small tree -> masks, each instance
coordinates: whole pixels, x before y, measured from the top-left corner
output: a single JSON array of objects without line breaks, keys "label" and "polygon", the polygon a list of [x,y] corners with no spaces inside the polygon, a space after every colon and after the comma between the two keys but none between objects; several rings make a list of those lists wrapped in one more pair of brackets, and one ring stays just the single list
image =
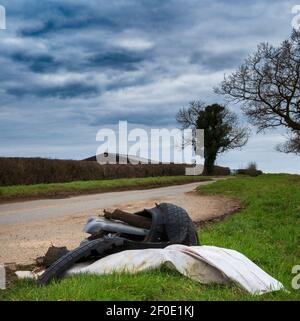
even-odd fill
[{"label": "small tree", "polygon": [[261,173],[262,172],[257,170],[257,166],[256,162],[250,162],[247,167],[246,170],[247,175],[254,177],[260,175]]},{"label": "small tree", "polygon": [[[233,73],[224,79],[220,87],[216,89],[216,93],[223,94],[229,101],[236,102],[241,102],[243,105],[243,110],[253,124],[258,127],[258,132],[271,127],[285,126],[290,131],[292,140],[287,143],[286,149],[283,145],[283,150],[291,151],[295,151],[294,147],[300,146],[293,143],[295,138],[299,137],[300,129],[300,32],[294,30],[290,38],[282,43],[279,47],[274,47],[266,43],[260,44],[256,52],[248,57],[242,65]],[[300,152],[300,148],[295,150]],[[289,145],[293,146],[292,150]]]},{"label": "small tree", "polygon": [[188,108],[184,108],[179,111],[175,119],[181,124],[183,128],[202,129],[204,130],[204,155],[205,161],[203,174],[208,175],[212,175],[214,171],[214,165],[218,154],[222,153],[228,150],[241,147],[245,145],[249,136],[249,130],[238,125],[237,116],[226,107],[216,104],[206,106],[201,102],[195,101],[190,103]]}]

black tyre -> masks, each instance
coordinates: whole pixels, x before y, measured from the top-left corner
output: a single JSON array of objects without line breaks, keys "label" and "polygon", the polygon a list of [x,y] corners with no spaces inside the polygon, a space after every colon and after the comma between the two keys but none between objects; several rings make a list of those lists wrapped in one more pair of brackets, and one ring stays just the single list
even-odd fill
[{"label": "black tyre", "polygon": [[122,246],[124,243],[124,239],[120,238],[105,238],[93,240],[83,244],[77,248],[71,251],[59,259],[54,263],[38,278],[37,282],[39,285],[43,285],[48,284],[51,280],[60,278],[63,274],[68,269],[81,259],[85,257],[91,257],[95,256],[99,258],[102,255],[110,251],[113,252],[114,249],[119,248],[117,252],[122,250]]},{"label": "black tyre", "polygon": [[199,244],[198,239],[196,228],[193,223],[188,214],[184,209],[176,205],[169,203],[161,203],[152,209],[148,210],[152,215],[153,219],[158,216],[159,220],[158,219],[154,220],[154,225],[151,227],[150,236],[146,241],[158,242],[157,237],[158,235],[162,236],[163,240],[169,242],[170,244],[174,244],[195,245]]},{"label": "black tyre", "polygon": [[123,238],[117,237],[104,237],[99,239],[86,242],[77,248],[71,251],[59,259],[54,263],[38,278],[37,283],[40,285],[46,285],[54,279],[58,279],[62,277],[64,273],[76,263],[84,258],[88,258],[90,261],[92,258],[99,259],[105,256],[115,253],[127,250],[143,249],[150,248],[162,248],[170,244],[167,243],[146,243],[131,241]]}]

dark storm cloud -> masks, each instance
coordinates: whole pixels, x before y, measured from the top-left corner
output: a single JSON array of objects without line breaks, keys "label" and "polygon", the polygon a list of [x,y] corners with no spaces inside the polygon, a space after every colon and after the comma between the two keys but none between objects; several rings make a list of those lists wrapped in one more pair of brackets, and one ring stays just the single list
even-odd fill
[{"label": "dark storm cloud", "polygon": [[85,98],[93,96],[100,93],[98,87],[87,84],[79,83],[72,83],[59,86],[33,86],[35,87],[22,86],[12,87],[7,89],[7,93],[11,95],[16,97],[21,98],[25,96],[34,96],[40,98],[52,98],[67,99],[79,97],[85,97]]},{"label": "dark storm cloud", "polygon": [[124,70],[135,70],[138,68],[138,64],[149,58],[149,54],[140,54],[123,50],[107,51],[106,49],[102,49],[100,53],[95,53],[89,57],[83,58],[78,60],[68,60],[67,57],[56,57],[46,53],[14,52],[6,56],[14,62],[28,67],[32,72],[39,73],[52,73],[61,69],[72,71],[78,71],[82,72],[92,70],[90,69],[104,68],[108,68]]},{"label": "dark storm cloud", "polygon": [[59,68],[60,64],[60,63],[56,61],[54,57],[48,54],[32,54],[21,52],[15,52],[10,56],[12,60],[16,63],[20,63],[28,66],[28,68],[32,70],[34,72],[53,72]]},{"label": "dark storm cloud", "polygon": [[98,53],[89,59],[89,64],[93,67],[110,67],[108,68],[131,70],[137,69],[136,65],[146,59],[146,57],[132,52],[120,51],[116,51],[112,52]]},{"label": "dark storm cloud", "polygon": [[[180,82],[193,84],[197,74],[208,73],[207,78],[213,77],[209,72],[218,72],[238,66],[256,41],[246,42],[240,40],[248,33],[256,36],[263,20],[255,21],[263,15],[272,20],[274,15],[268,15],[272,7],[257,1],[220,1],[218,5],[208,0],[199,1],[169,0],[164,1],[128,0],[121,1],[89,0],[85,1],[73,0],[46,0],[42,1],[32,0],[1,0],[7,8],[12,27],[11,36],[17,38],[17,41],[6,42],[3,46],[5,50],[0,55],[12,61],[12,67],[3,70],[1,77],[4,81],[2,85],[3,91],[18,97],[32,95],[40,98],[45,97],[69,98],[106,93],[96,89],[95,82],[100,81],[98,88],[118,93],[121,89],[146,87],[152,82],[151,95],[165,86],[167,95],[173,96],[169,87],[174,86],[174,93],[178,92],[177,86],[181,86]],[[21,86],[17,84],[5,83],[5,79],[10,79],[19,72],[23,82]],[[69,76],[67,82],[55,84],[56,74]],[[49,84],[36,85],[40,80],[38,74],[48,75]],[[85,75],[83,84],[77,84],[76,75]],[[197,97],[193,97],[186,91],[186,102]],[[137,116],[145,108],[141,105],[136,111]],[[166,79],[170,79],[171,85],[166,84]],[[152,108],[159,108],[158,103]],[[145,93],[145,101],[149,100]],[[211,43],[217,39],[217,44]]]},{"label": "dark storm cloud", "polygon": [[78,4],[78,1],[52,1],[46,0],[39,4],[33,0],[29,0],[27,6],[24,6],[24,14],[28,19],[34,13],[40,22],[38,26],[26,27],[19,30],[20,35],[27,37],[40,37],[55,33],[68,31],[75,32],[79,30],[94,28],[100,28],[108,30],[118,30],[135,27],[142,28],[152,28],[159,30],[174,26],[173,23],[181,17],[177,15],[177,8],[173,1],[150,1],[132,0],[121,3],[117,1],[111,1],[111,7],[106,0],[94,1],[85,1]]},{"label": "dark storm cloud", "polygon": [[[212,90],[223,79],[223,75],[236,68],[261,40],[276,44],[288,36],[290,31],[291,11],[294,1],[242,0],[163,0],[0,0],[7,10],[7,30],[0,30],[0,126],[3,130],[0,141],[1,153],[7,155],[33,155],[31,151],[38,137],[42,147],[41,137],[52,144],[54,153],[56,146],[63,146],[61,156],[76,157],[79,153],[68,147],[75,140],[81,143],[75,148],[85,150],[85,146],[94,141],[97,127],[122,120],[155,127],[176,125],[174,116],[178,110],[192,100],[199,99],[209,102],[221,102],[222,98],[215,96]],[[47,147],[34,149],[34,153],[48,151]],[[25,147],[22,152],[18,147],[18,143]],[[93,149],[86,154],[94,154]],[[69,136],[64,135],[69,130]]]},{"label": "dark storm cloud", "polygon": [[99,27],[109,29],[114,29],[118,26],[114,22],[107,18],[103,17],[91,16],[84,10],[79,9],[74,16],[70,15],[68,16],[64,16],[60,18],[56,17],[42,22],[40,26],[25,28],[19,31],[21,35],[27,37],[41,37],[52,33],[66,31],[73,31],[77,29],[87,29],[93,27]]}]

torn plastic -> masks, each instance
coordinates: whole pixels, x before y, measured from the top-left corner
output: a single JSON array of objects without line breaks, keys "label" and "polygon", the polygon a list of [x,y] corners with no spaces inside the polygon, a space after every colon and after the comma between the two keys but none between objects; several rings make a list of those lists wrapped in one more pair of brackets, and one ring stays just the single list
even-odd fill
[{"label": "torn plastic", "polygon": [[149,233],[149,230],[141,228],[135,227],[128,225],[123,224],[125,223],[110,220],[103,218],[90,218],[87,223],[83,230],[85,232],[92,235],[100,232],[101,231],[115,233],[122,233],[134,235],[145,236]]}]

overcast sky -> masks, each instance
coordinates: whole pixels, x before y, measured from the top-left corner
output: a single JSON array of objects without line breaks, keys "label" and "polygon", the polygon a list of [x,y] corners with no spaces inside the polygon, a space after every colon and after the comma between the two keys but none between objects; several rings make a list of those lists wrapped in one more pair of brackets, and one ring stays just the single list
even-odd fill
[{"label": "overcast sky", "polygon": [[[212,88],[219,84],[224,75],[234,70],[248,54],[254,51],[258,43],[267,41],[276,45],[289,36],[291,30],[292,8],[298,1],[242,0],[238,1],[184,0],[88,0],[82,1],[72,0],[0,0],[0,4],[7,8],[7,30],[0,30],[0,156],[37,156],[57,158],[81,159],[95,154],[98,145],[95,139],[97,130],[124,119],[140,127],[176,127],[175,116],[178,110],[193,100],[201,100],[208,103],[223,102],[223,98],[215,95]],[[274,150],[276,145],[284,140],[285,134],[284,130],[267,131],[264,135],[257,135],[254,127],[249,144],[240,151],[228,152],[219,159],[217,163],[237,168],[247,165],[248,161],[256,161],[260,169],[271,172],[300,172],[300,157],[279,153]],[[240,113],[239,106],[231,106],[233,110]]]}]

